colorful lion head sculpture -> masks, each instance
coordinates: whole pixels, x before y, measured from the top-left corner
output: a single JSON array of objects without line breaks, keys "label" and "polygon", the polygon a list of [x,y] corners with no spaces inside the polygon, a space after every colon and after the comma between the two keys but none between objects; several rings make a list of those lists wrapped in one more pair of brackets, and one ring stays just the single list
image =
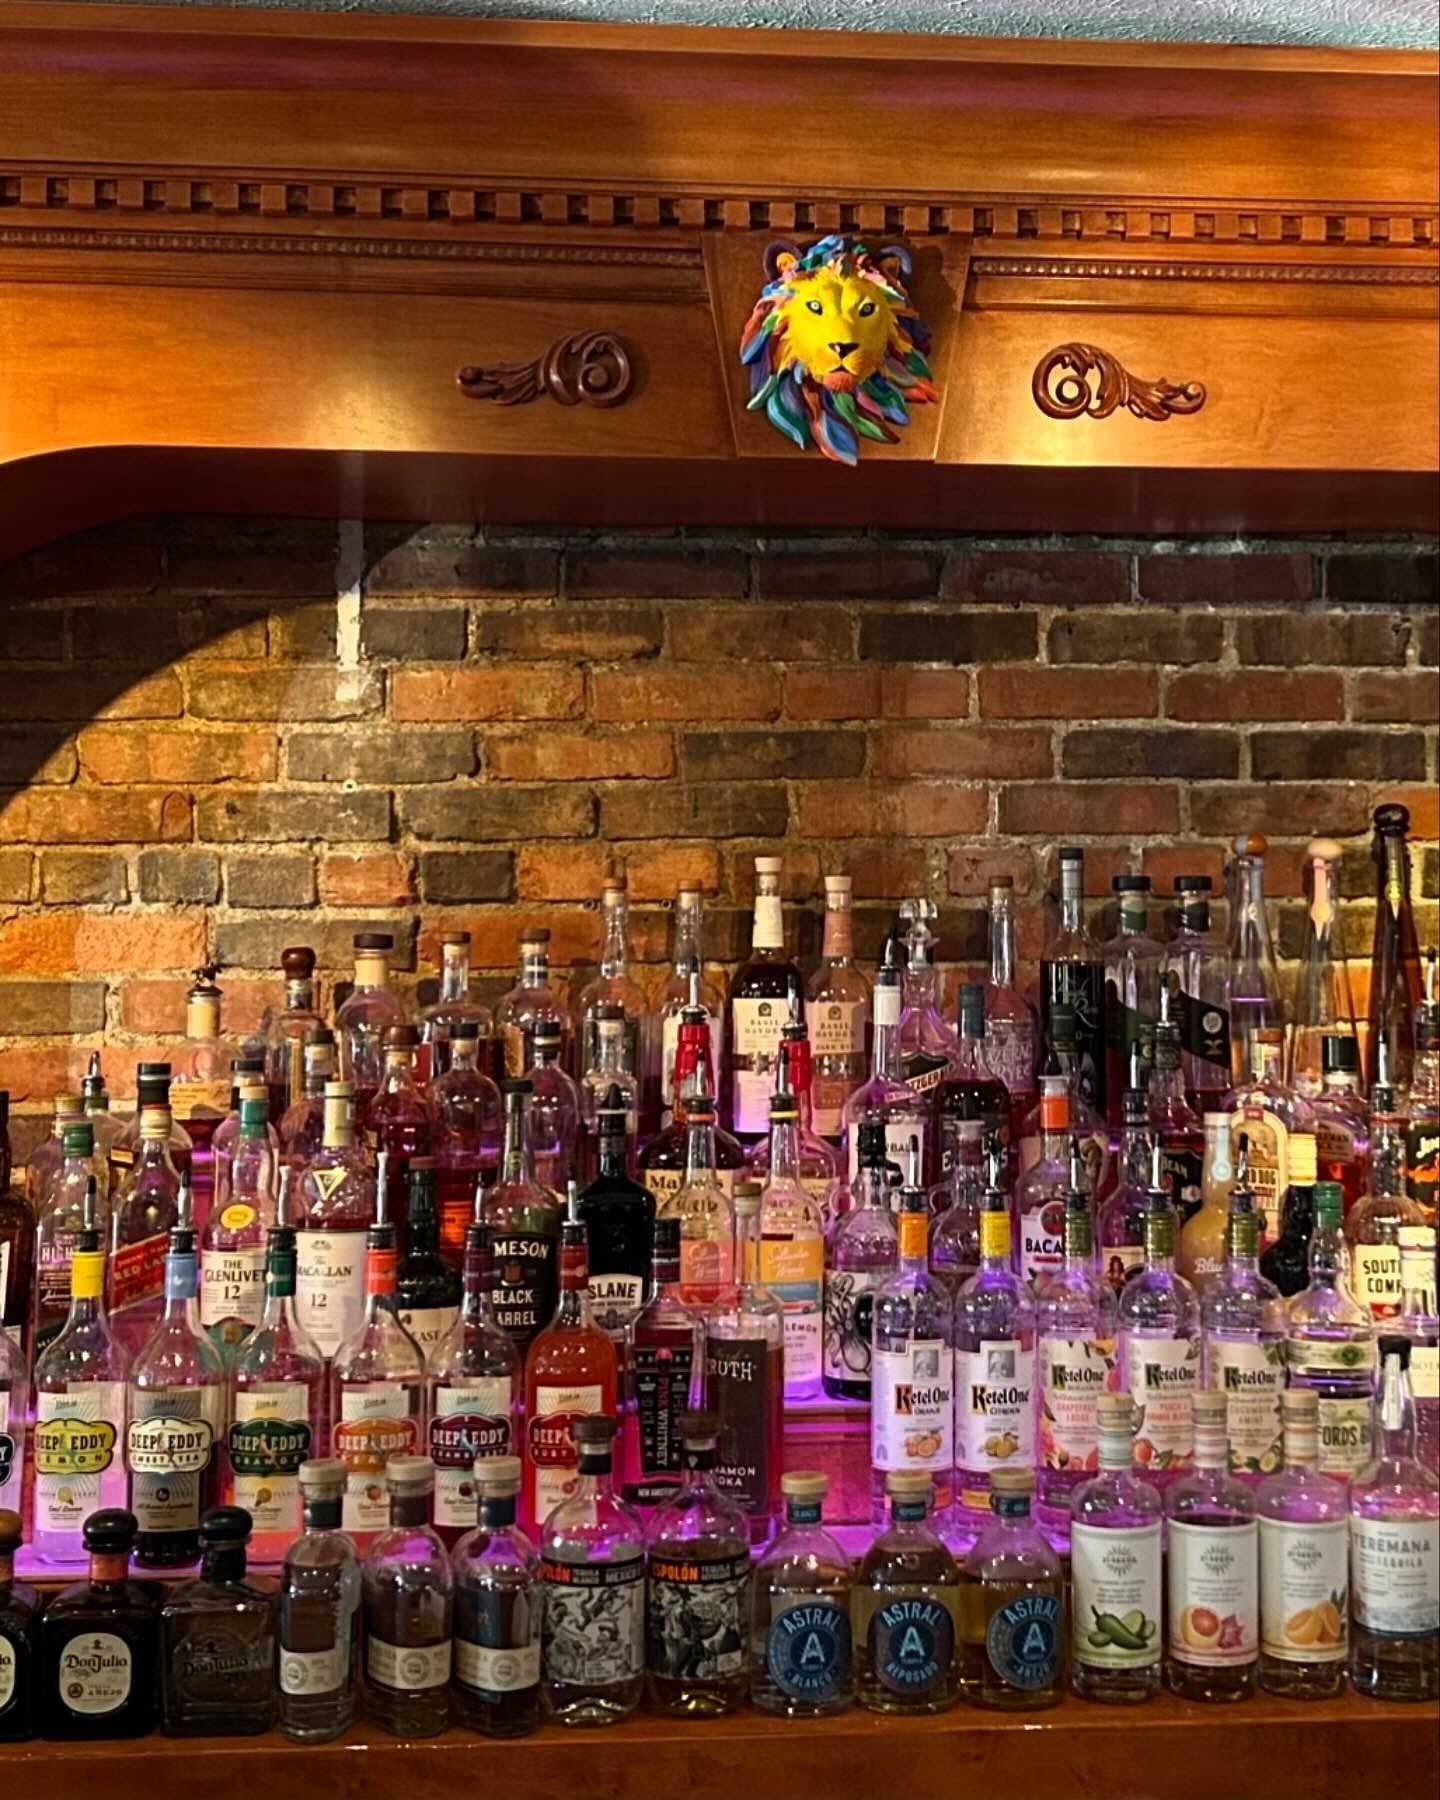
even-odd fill
[{"label": "colorful lion head sculpture", "polygon": [[908,252],[894,245],[874,255],[856,238],[830,234],[803,253],[791,243],[772,244],[765,254],[767,282],[741,336],[740,359],[751,368],[752,388],[749,410],[762,410],[776,428],[803,450],[814,444],[830,460],[855,466],[861,437],[893,444],[909,420],[908,405],[938,400],[924,352],[930,340],[904,286],[912,271]]}]

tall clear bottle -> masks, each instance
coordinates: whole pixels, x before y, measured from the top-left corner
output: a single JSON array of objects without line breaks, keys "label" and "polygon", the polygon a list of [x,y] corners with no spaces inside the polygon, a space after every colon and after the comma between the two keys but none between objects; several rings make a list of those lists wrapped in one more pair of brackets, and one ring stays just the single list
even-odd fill
[{"label": "tall clear bottle", "polygon": [[899,1195],[897,1262],[895,1272],[874,1294],[871,1313],[873,1345],[871,1427],[872,1518],[883,1523],[890,1474],[897,1471],[924,1472],[940,1513],[950,1506],[955,1455],[954,1424],[956,1369],[954,1309],[949,1291],[929,1271],[927,1250],[928,1208],[925,1194],[913,1173]]},{"label": "tall clear bottle", "polygon": [[1060,885],[1060,911],[1048,934],[1040,966],[1042,1032],[1047,1042],[1053,1042],[1052,1013],[1056,1006],[1067,1006],[1072,1010],[1079,1063],[1079,1085],[1082,1098],[1103,1119],[1107,1117],[1105,970],[1103,955],[1086,925],[1084,913],[1084,851],[1073,846],[1059,851]]},{"label": "tall clear bottle", "polygon": [[1224,1103],[1231,1120],[1232,1156],[1238,1160],[1242,1138],[1245,1142],[1249,1183],[1255,1193],[1262,1218],[1262,1237],[1267,1244],[1279,1236],[1283,1198],[1291,1182],[1290,1139],[1297,1132],[1314,1133],[1315,1123],[1309,1104],[1283,1082],[1284,1035],[1279,1027],[1256,1027],[1251,1035],[1252,1075],[1233,1089]]},{"label": "tall clear bottle", "polygon": [[[717,1128],[715,1102],[708,1086],[708,1073],[701,1059],[687,1077],[682,1105],[685,1123],[686,1147],[684,1174],[677,1188],[657,1187],[656,1224],[668,1218],[680,1226],[680,1295],[687,1304],[703,1306],[713,1303],[737,1274],[733,1170],[728,1189],[716,1163]],[[753,1183],[757,1195],[761,1184]]]},{"label": "tall clear bottle", "polygon": [[797,1131],[798,1115],[793,1094],[781,1089],[770,1100],[770,1171],[761,1196],[759,1279],[781,1303],[785,1314],[785,1400],[811,1399],[821,1392],[823,1365],[824,1226],[819,1206],[802,1184]]},{"label": "tall clear bottle", "polygon": [[1341,1184],[1347,1214],[1365,1191],[1370,1151],[1368,1109],[1359,1092],[1360,1046],[1356,1035],[1329,1034],[1322,1039],[1322,1068],[1321,1093],[1310,1101],[1316,1137],[1318,1175]]},{"label": "tall clear bottle", "polygon": [[317,1008],[315,977],[316,953],[311,947],[299,946],[284,949],[280,955],[285,984],[284,1008],[269,1017],[264,1043],[264,1076],[271,1119],[278,1123],[306,1093],[304,1048],[314,1032],[324,1026]]},{"label": "tall clear bottle", "polygon": [[1195,1472],[1176,1483],[1166,1498],[1168,1568],[1165,1678],[1170,1691],[1190,1700],[1227,1702],[1247,1699],[1255,1690],[1259,1650],[1259,1594],[1258,1527],[1254,1489],[1229,1474],[1226,1449],[1226,1395],[1213,1391],[1195,1395]]},{"label": "tall clear bottle", "polygon": [[1150,876],[1130,873],[1113,876],[1112,890],[1118,899],[1119,923],[1117,933],[1104,944],[1107,1120],[1113,1132],[1121,1127],[1120,1105],[1134,1053],[1142,1045],[1153,1041],[1163,977],[1164,947],[1147,932],[1151,884]]},{"label": "tall clear bottle", "polygon": [[1144,1217],[1153,1156],[1147,1092],[1131,1086],[1122,1097],[1123,1132],[1118,1157],[1119,1185],[1098,1210],[1096,1234],[1099,1270],[1117,1300],[1130,1274],[1143,1265],[1144,1256]]},{"label": "tall clear bottle", "polygon": [[442,934],[440,988],[437,999],[420,1016],[421,1045],[416,1062],[417,1081],[423,1088],[445,1075],[451,1067],[453,1046],[463,1025],[467,1037],[488,1043],[493,1029],[490,1008],[470,998],[470,932],[450,929]]},{"label": "tall clear bottle", "polygon": [[1018,985],[1015,941],[1013,877],[994,877],[989,890],[989,973],[984,996],[985,1047],[988,1064],[1003,1080],[1011,1097],[1011,1137],[1018,1138],[1019,1119],[1033,1098],[1038,1067],[1038,1034],[1034,1009]]},{"label": "tall clear bottle", "polygon": [[1254,1194],[1240,1184],[1231,1193],[1225,1260],[1221,1275],[1201,1299],[1204,1387],[1222,1394],[1227,1402],[1227,1432],[1230,1473],[1253,1486],[1280,1467],[1282,1449],[1280,1396],[1285,1386],[1285,1307],[1277,1288],[1258,1271],[1258,1225]]},{"label": "tall clear bottle", "polygon": [[852,880],[847,874],[824,876],[825,910],[821,965],[808,983],[805,1017],[814,1058],[814,1120],[816,1133],[838,1144],[842,1132],[844,1109],[851,1095],[865,1081],[870,1023],[871,984],[854,962],[851,910]]},{"label": "tall clear bottle", "polygon": [[360,1675],[361,1574],[353,1542],[339,1527],[347,1472],[339,1459],[314,1459],[301,1464],[296,1476],[303,1503],[303,1533],[287,1548],[280,1583],[277,1625],[277,1667],[280,1727],[293,1742],[328,1742],[343,1733],[354,1719]]},{"label": "tall clear bottle", "polygon": [[1435,1225],[1440,1197],[1440,960],[1433,945],[1428,954],[1426,969],[1426,998],[1416,1012],[1416,1051],[1408,1100],[1405,1137],[1406,1145],[1407,1195],[1420,1207],[1428,1224]]},{"label": "tall clear bottle", "polygon": [[1355,1016],[1347,963],[1339,932],[1340,866],[1342,846],[1331,838],[1316,838],[1306,847],[1307,905],[1304,943],[1296,975],[1287,1067],[1288,1084],[1303,1097],[1313,1100],[1322,1090],[1325,1068],[1324,1040],[1329,1036],[1355,1036]]},{"label": "tall clear bottle", "polygon": [[[792,1094],[795,1105],[795,1161],[801,1187],[813,1198],[828,1226],[843,1204],[844,1184],[839,1178],[842,1165],[839,1153],[811,1128],[813,1074],[811,1048],[805,1023],[794,1017],[782,1027],[776,1074],[777,1090]],[[772,1137],[767,1137],[753,1145],[745,1162],[750,1174],[764,1183],[770,1178]]]},{"label": "tall clear bottle", "polygon": [[231,1356],[258,1324],[264,1307],[267,1233],[275,1221],[277,1186],[277,1159],[267,1126],[267,1107],[263,1088],[247,1088],[240,1104],[240,1131],[229,1166],[228,1178],[204,1226],[200,1241],[200,1322],[223,1353]]},{"label": "tall clear bottle", "polygon": [[291,1187],[292,1220],[296,1229],[297,1263],[296,1318],[328,1361],[358,1328],[365,1306],[365,1233],[376,1217],[376,1176],[363,1150],[355,1142],[352,1084],[332,1081],[325,1085],[323,1142]]},{"label": "tall clear bottle", "polygon": [[952,1064],[956,1048],[955,1034],[942,1012],[935,958],[938,941],[931,927],[938,916],[938,907],[929,899],[915,898],[903,901],[898,912],[898,924],[887,939],[882,954],[882,967],[897,967],[901,973],[901,1010],[899,1024],[899,1076],[928,1105],[932,1092]]},{"label": "tall clear bottle", "polygon": [[[1387,1080],[1404,1096],[1412,1079],[1415,1042],[1415,1013],[1422,1000],[1421,970],[1411,899],[1407,836],[1411,817],[1405,805],[1386,804],[1375,809],[1373,852],[1377,881],[1377,911],[1371,961],[1366,1048],[1366,1086]],[[1387,1054],[1388,1075],[1382,1074],[1380,1057],[1382,1043]]]},{"label": "tall clear bottle", "polygon": [[515,983],[502,999],[495,1014],[495,1026],[503,1055],[503,1073],[512,1080],[524,1077],[537,1060],[536,1027],[542,1022],[556,1026],[560,1040],[560,1066],[568,1072],[575,1066],[575,1046],[570,1014],[552,981],[549,961],[551,933],[546,927],[524,929],[518,941],[518,965]]},{"label": "tall clear bottle", "polygon": [[884,1124],[888,1159],[905,1168],[912,1140],[919,1141],[925,1171],[929,1169],[934,1128],[929,1104],[943,1074],[951,1067],[948,1055],[944,1068],[930,1068],[924,1093],[904,1077],[900,1037],[902,976],[896,939],[888,938],[873,990],[872,1073],[851,1095],[843,1111],[842,1125],[845,1144],[845,1180],[853,1185],[859,1168],[858,1128],[863,1120],[877,1115]]},{"label": "tall clear bottle", "polygon": [[1260,1632],[1259,1683],[1267,1692],[1299,1699],[1331,1698],[1344,1691],[1348,1645],[1347,1501],[1344,1487],[1320,1473],[1317,1395],[1310,1389],[1292,1388],[1283,1395],[1284,1459],[1283,1468],[1263,1481],[1256,1495],[1259,1526]]},{"label": "tall clear bottle", "polygon": [[440,1252],[458,1268],[463,1256],[465,1232],[472,1215],[476,1187],[493,1182],[497,1175],[503,1125],[501,1098],[495,1083],[478,1066],[480,1042],[477,1019],[460,1017],[448,1024],[445,1045],[446,1070],[430,1082],[429,1098],[434,1120],[433,1144]]},{"label": "tall clear bottle", "polygon": [[619,1011],[619,1053],[616,1066],[634,1080],[640,1131],[648,1138],[659,1125],[658,1068],[651,1067],[646,1056],[650,1041],[645,1025],[650,1003],[630,972],[627,883],[623,875],[612,875],[603,882],[601,908],[601,945],[598,975],[580,991],[575,1003],[575,1025],[579,1071],[582,1080],[600,1066],[600,1019]]},{"label": "tall clear bottle", "polygon": [[670,1124],[677,1095],[676,1058],[684,1012],[689,1007],[699,1008],[709,1041],[711,1071],[718,1072],[723,1066],[725,993],[705,975],[702,895],[698,888],[681,887],[677,894],[673,915],[672,974],[661,993],[656,1010],[647,1018],[652,1042],[651,1060],[658,1064],[662,1128]]},{"label": "tall clear bottle", "polygon": [[353,938],[355,956],[353,989],[336,1011],[334,1028],[339,1048],[340,1076],[351,1085],[355,1105],[356,1125],[362,1131],[368,1131],[370,1103],[383,1082],[385,1033],[405,1020],[403,1004],[390,986],[390,959],[395,945],[391,933],[361,932]]},{"label": "tall clear bottle", "polygon": [[1202,1359],[1201,1314],[1193,1286],[1175,1270],[1175,1214],[1165,1190],[1157,1184],[1149,1188],[1144,1223],[1144,1267],[1126,1283],[1118,1304],[1121,1378],[1138,1411],[1135,1449],[1137,1465],[1163,1492],[1191,1469],[1194,1455],[1193,1401],[1199,1385]]},{"label": "tall clear bottle", "polygon": [[163,1305],[163,1270],[168,1234],[177,1221],[182,1164],[175,1163],[172,1153],[173,1120],[167,1103],[143,1106],[139,1115],[139,1134],[131,1162],[109,1207],[110,1259],[107,1268],[107,1308],[117,1337],[132,1359],[152,1331]]},{"label": "tall clear bottle", "polygon": [[323,1144],[326,1085],[337,1076],[334,1033],[321,1024],[315,1027],[305,1041],[302,1050],[303,1081],[300,1095],[285,1111],[278,1126],[283,1164],[303,1170]]},{"label": "tall clear bottle", "polygon": [[1433,1226],[1407,1225],[1398,1229],[1401,1264],[1402,1310],[1396,1328],[1411,1340],[1410,1378],[1416,1418],[1416,1455],[1431,1472],[1440,1475],[1440,1309],[1437,1305],[1436,1232]]},{"label": "tall clear bottle", "polygon": [[[1268,846],[1262,834],[1247,834],[1236,839],[1231,871],[1233,909],[1230,925],[1230,1010],[1232,1075],[1237,1088],[1260,1071],[1255,1046],[1259,1033],[1278,1033],[1282,1067],[1286,1023],[1284,1002],[1267,914],[1264,887],[1264,861]],[[1276,1067],[1275,1078],[1279,1083],[1283,1068]]]},{"label": "tall clear bottle", "polygon": [[[537,1018],[531,1032],[534,1060],[522,1077],[531,1083],[532,1095],[528,1111],[528,1131],[536,1180],[556,1193],[563,1192],[568,1181],[580,1175],[580,1099],[577,1085],[560,1063],[565,1042],[559,1022],[552,1018]],[[504,1110],[502,1097],[502,1133]]]},{"label": "tall clear bottle", "polygon": [[733,976],[728,994],[725,1045],[727,1078],[722,1100],[728,1097],[730,1130],[746,1148],[768,1132],[768,1105],[775,1079],[782,1027],[795,1010],[804,1010],[804,985],[797,966],[786,954],[781,893],[782,858],[765,856],[755,858],[756,886],[751,954]]},{"label": "tall clear bottle", "polygon": [[827,1240],[824,1309],[823,1388],[833,1398],[872,1399],[873,1311],[876,1295],[897,1268],[897,1226],[890,1207],[889,1172],[882,1119],[863,1120],[859,1127],[859,1172],[851,1190],[852,1209],[836,1223]]},{"label": "tall clear bottle", "polygon": [[751,1702],[758,1710],[791,1718],[823,1718],[846,1710],[855,1695],[850,1619],[853,1585],[850,1557],[822,1523],[828,1479],[822,1472],[793,1471],[782,1478],[787,1520],[756,1567],[753,1584],[750,1662]]},{"label": "tall clear bottle", "polygon": [[1183,1080],[1180,1027],[1170,1018],[1168,993],[1161,991],[1160,1015],[1153,1028],[1153,1061],[1148,1084],[1149,1117],[1154,1139],[1161,1149],[1164,1180],[1183,1223],[1200,1209],[1203,1199],[1203,1175],[1205,1136],[1203,1121],[1188,1103]]},{"label": "tall clear bottle", "polygon": [[1085,1699],[1131,1705],[1146,1701],[1160,1689],[1163,1641],[1162,1502],[1158,1489],[1134,1470],[1134,1408],[1129,1396],[1106,1393],[1097,1398],[1098,1472],[1076,1488],[1071,1497],[1070,1545],[1072,1582],[1071,1659],[1073,1689]]},{"label": "tall clear bottle", "polygon": [[1167,948],[1164,979],[1172,1000],[1172,1016],[1178,1019],[1182,1031],[1183,1068],[1189,1104],[1200,1114],[1215,1110],[1232,1083],[1230,1008],[1230,963],[1227,945],[1211,930],[1211,877],[1199,875],[1178,875],[1174,884],[1179,918]]},{"label": "tall clear bottle", "polygon": [[474,1475],[479,1497],[479,1523],[456,1543],[451,1556],[454,1579],[454,1643],[452,1705],[460,1723],[489,1737],[510,1738],[532,1733],[542,1721],[541,1640],[544,1589],[540,1580],[540,1556],[534,1540],[516,1525],[517,1498],[521,1483],[521,1463],[517,1457],[502,1455],[477,1459]]},{"label": "tall clear bottle", "polygon": [[383,1476],[389,1496],[389,1525],[372,1541],[362,1564],[362,1596],[365,1626],[365,1702],[368,1715],[391,1736],[409,1739],[439,1735],[449,1723],[449,1685],[452,1668],[453,1572],[442,1541],[430,1525],[434,1472],[428,1458],[408,1455],[393,1457]]},{"label": "tall clear bottle", "polygon": [[758,1279],[760,1194],[758,1183],[737,1183],[734,1199],[735,1233],[735,1276],[720,1291],[705,1313],[705,1406],[719,1417],[719,1435],[716,1484],[750,1514],[752,1541],[767,1539],[778,1512],[783,1450],[784,1309]]},{"label": "tall clear bottle", "polygon": [[1375,1327],[1368,1309],[1354,1300],[1345,1282],[1345,1247],[1341,1227],[1342,1197],[1337,1183],[1316,1183],[1314,1190],[1314,1224],[1308,1252],[1308,1285],[1287,1303],[1286,1357],[1291,1390],[1308,1389],[1317,1394],[1317,1453],[1319,1471],[1344,1483],[1370,1459],[1372,1443],[1372,1393],[1376,1368]]},{"label": "tall clear bottle", "polygon": [[412,1158],[430,1158],[434,1136],[433,1118],[428,1100],[416,1083],[414,1065],[420,1039],[414,1025],[390,1026],[385,1032],[383,1070],[379,1090],[371,1095],[366,1113],[365,1139],[373,1157],[387,1151],[390,1189],[386,1200],[391,1216],[403,1216],[409,1189],[409,1171]]}]

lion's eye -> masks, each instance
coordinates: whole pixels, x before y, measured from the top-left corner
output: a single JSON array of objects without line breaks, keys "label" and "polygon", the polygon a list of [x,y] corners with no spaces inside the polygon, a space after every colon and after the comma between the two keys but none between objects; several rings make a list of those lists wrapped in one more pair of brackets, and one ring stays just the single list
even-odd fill
[{"label": "lion's eye", "polygon": [[822,303],[817,300],[812,299],[807,302],[807,307],[809,311],[816,315],[822,314],[823,310]]},{"label": "lion's eye", "polygon": [[876,310],[876,304],[872,301],[866,301],[859,307],[858,312],[860,317],[868,317],[874,314]]}]

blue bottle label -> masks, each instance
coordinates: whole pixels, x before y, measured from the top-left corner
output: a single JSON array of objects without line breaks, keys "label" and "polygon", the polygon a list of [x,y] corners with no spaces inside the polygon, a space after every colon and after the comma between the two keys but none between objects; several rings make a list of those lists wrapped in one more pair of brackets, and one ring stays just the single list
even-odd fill
[{"label": "blue bottle label", "polygon": [[1057,1597],[1046,1594],[1024,1595],[997,1609],[990,1619],[986,1636],[987,1657],[993,1670],[1008,1685],[1028,1691],[1046,1687],[1056,1681],[1062,1641],[1062,1607]]},{"label": "blue bottle label", "polygon": [[898,1695],[919,1699],[947,1677],[954,1654],[954,1624],[950,1611],[938,1601],[921,1597],[894,1600],[874,1614],[871,1625],[871,1651],[877,1676],[882,1685]]},{"label": "blue bottle label", "polygon": [[850,1685],[851,1635],[848,1614],[843,1607],[825,1602],[808,1601],[788,1607],[773,1619],[767,1641],[767,1668],[776,1686],[789,1698],[825,1704],[848,1690]]}]

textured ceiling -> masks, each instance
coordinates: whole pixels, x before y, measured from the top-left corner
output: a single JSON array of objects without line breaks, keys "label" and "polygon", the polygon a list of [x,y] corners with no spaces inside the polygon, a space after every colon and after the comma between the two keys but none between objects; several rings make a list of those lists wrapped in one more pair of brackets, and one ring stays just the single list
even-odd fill
[{"label": "textured ceiling", "polygon": [[[243,0],[245,4],[282,6],[295,9],[635,23],[916,32],[958,35],[1431,49],[1437,46],[1436,0],[1053,0],[1049,7],[1020,0]],[[145,3],[174,4],[176,0],[141,0]]]}]

